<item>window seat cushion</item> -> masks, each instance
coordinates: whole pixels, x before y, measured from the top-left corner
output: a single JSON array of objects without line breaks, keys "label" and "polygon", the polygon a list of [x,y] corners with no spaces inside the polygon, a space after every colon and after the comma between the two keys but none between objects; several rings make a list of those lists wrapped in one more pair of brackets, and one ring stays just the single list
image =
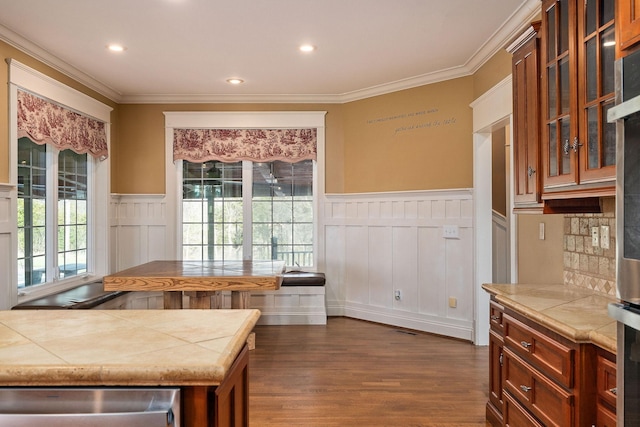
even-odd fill
[{"label": "window seat cushion", "polygon": [[105,302],[113,299],[128,292],[124,291],[104,291],[102,280],[85,284],[77,287],[39,298],[16,305],[11,309],[90,309]]},{"label": "window seat cushion", "polygon": [[324,273],[316,272],[291,271],[283,273],[283,280],[281,286],[324,286],[326,281]]}]

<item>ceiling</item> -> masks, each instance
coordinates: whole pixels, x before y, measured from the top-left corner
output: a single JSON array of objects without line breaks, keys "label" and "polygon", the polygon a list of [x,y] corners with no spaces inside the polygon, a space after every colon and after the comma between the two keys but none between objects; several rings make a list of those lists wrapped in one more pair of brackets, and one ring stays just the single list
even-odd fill
[{"label": "ceiling", "polygon": [[[107,0],[0,0],[0,39],[24,51],[117,102],[345,102],[471,74],[521,31],[540,9],[540,0]],[[109,43],[120,43],[127,49],[115,54],[107,49]],[[303,53],[297,49],[303,42],[316,46],[315,52]],[[233,86],[225,81],[233,76],[243,79],[244,84]]]}]

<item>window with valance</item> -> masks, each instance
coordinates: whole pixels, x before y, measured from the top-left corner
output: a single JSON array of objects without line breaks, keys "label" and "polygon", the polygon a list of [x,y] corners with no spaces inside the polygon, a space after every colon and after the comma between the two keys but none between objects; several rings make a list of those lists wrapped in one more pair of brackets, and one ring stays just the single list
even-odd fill
[{"label": "window with valance", "polygon": [[314,162],[317,156],[317,128],[276,129],[197,129],[173,128],[173,160],[182,160],[182,259],[240,260],[245,259],[280,259],[290,266],[312,266],[314,224],[313,201],[313,180]]}]

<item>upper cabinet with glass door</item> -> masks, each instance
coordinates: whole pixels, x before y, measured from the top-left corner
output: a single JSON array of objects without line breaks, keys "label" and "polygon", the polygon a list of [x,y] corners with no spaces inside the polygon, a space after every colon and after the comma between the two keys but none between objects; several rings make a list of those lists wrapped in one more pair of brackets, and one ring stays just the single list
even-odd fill
[{"label": "upper cabinet with glass door", "polygon": [[615,126],[607,123],[607,110],[614,105],[615,18],[615,0],[543,0],[542,16],[541,58],[542,66],[542,133],[543,199],[547,200],[588,196],[614,195],[615,190]]}]

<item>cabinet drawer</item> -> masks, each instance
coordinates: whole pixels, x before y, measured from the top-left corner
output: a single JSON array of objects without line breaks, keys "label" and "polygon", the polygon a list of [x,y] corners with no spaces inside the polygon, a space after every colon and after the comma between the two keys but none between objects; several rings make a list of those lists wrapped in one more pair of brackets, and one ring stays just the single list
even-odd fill
[{"label": "cabinet drawer", "polygon": [[502,336],[504,327],[503,326],[503,314],[504,310],[502,306],[491,300],[490,305],[490,324],[491,328]]},{"label": "cabinet drawer", "polygon": [[504,406],[504,423],[505,427],[545,427],[540,423],[521,406],[509,393],[505,393]]},{"label": "cabinet drawer", "polygon": [[597,389],[599,397],[614,408],[616,407],[617,391],[616,386],[617,383],[616,378],[616,364],[599,354],[597,362]]},{"label": "cabinet drawer", "polygon": [[596,427],[617,427],[617,421],[616,414],[599,404],[597,408],[596,421]]},{"label": "cabinet drawer", "polygon": [[546,426],[568,427],[573,425],[574,417],[574,396],[542,374],[509,349],[505,348],[503,352],[505,390],[509,392],[527,409]]},{"label": "cabinet drawer", "polygon": [[575,350],[560,343],[546,336],[505,313],[503,317],[505,346],[510,348],[516,353],[567,388],[572,388],[574,381],[574,374],[573,370],[575,355]]}]

